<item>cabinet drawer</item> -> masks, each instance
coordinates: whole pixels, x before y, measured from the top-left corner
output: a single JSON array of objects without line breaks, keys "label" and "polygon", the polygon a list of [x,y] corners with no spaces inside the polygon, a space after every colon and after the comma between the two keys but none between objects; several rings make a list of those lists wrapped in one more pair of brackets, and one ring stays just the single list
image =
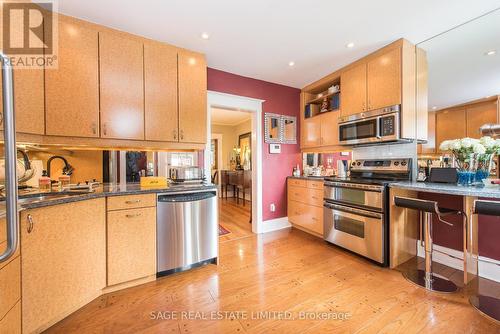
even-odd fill
[{"label": "cabinet drawer", "polygon": [[313,189],[319,189],[323,190],[323,181],[317,181],[307,180],[307,187]]},{"label": "cabinet drawer", "polygon": [[288,184],[289,186],[300,187],[307,187],[307,181],[302,179],[298,179],[290,178],[288,180]]},{"label": "cabinet drawer", "polygon": [[304,201],[308,204],[320,207],[323,207],[323,200],[324,194],[322,189],[307,189],[306,197],[305,197],[303,201]]},{"label": "cabinet drawer", "polygon": [[295,225],[303,228],[309,231],[315,232],[316,234],[323,235],[323,208],[310,205],[294,201],[288,201],[288,218],[291,223]]},{"label": "cabinet drawer", "polygon": [[139,195],[133,195],[119,196],[107,197],[107,211],[117,210],[138,208],[145,207],[152,207],[156,206],[156,194],[143,194]]},{"label": "cabinet drawer", "polygon": [[305,203],[309,201],[307,199],[308,197],[309,188],[305,188],[293,186],[288,188],[288,198],[291,200],[303,203]]},{"label": "cabinet drawer", "polygon": [[6,314],[4,318],[0,320],[0,333],[19,334],[21,333],[21,303],[19,300],[12,309]]},{"label": "cabinet drawer", "polygon": [[107,263],[108,273],[108,286],[117,284],[153,275],[156,273],[156,208],[151,207],[149,208],[143,208],[108,212],[107,229],[107,251],[108,259]]},{"label": "cabinet drawer", "polygon": [[20,279],[20,256],[11,261],[5,266],[0,270],[0,319],[2,319],[7,313],[20,299],[21,294]]}]

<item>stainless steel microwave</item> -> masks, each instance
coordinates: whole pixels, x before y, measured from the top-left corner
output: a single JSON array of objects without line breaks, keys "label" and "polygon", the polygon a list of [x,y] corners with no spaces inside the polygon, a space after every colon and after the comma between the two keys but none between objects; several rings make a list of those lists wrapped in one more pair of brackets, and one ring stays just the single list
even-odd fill
[{"label": "stainless steel microwave", "polygon": [[396,105],[390,107],[349,116],[342,118],[339,123],[339,141],[341,145],[351,145],[383,142],[398,141],[400,138],[400,106]]}]

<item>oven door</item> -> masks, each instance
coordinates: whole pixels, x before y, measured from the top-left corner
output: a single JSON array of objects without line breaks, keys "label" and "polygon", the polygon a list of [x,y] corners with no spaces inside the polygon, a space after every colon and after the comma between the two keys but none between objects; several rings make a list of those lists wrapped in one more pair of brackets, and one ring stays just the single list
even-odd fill
[{"label": "oven door", "polygon": [[324,184],[324,196],[325,200],[373,209],[378,211],[382,211],[384,207],[384,186],[358,184],[354,183],[334,182],[326,181]]},{"label": "oven door", "polygon": [[380,141],[379,136],[380,119],[381,118],[377,117],[370,118],[343,123],[339,124],[339,140],[340,144],[350,145],[354,144],[358,144],[375,142]]},{"label": "oven door", "polygon": [[337,205],[325,202],[324,207],[324,239],[329,242],[352,251],[382,264],[385,262],[384,229],[384,214]]}]

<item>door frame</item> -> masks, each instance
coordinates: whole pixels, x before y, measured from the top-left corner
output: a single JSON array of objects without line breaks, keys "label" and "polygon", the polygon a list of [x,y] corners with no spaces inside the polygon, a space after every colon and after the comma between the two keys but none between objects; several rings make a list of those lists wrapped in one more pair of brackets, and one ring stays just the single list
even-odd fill
[{"label": "door frame", "polygon": [[262,215],[263,212],[262,207],[263,190],[262,183],[262,118],[262,105],[264,100],[212,91],[207,91],[207,142],[204,157],[205,175],[210,175],[210,163],[211,123],[211,107],[217,107],[234,110],[245,111],[251,113],[252,119],[252,206],[252,233],[264,233]]},{"label": "door frame", "polygon": [[217,183],[219,191],[220,191],[220,183],[221,177],[220,172],[222,169],[222,146],[223,134],[216,133],[212,133],[211,136],[211,140],[216,139],[217,141],[217,158],[216,156],[217,162],[217,172],[218,170],[217,177],[218,183]]}]

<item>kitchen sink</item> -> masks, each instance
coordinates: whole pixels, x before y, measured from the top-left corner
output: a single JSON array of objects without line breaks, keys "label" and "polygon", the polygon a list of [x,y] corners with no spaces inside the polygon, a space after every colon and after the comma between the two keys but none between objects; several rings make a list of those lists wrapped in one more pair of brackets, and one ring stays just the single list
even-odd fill
[{"label": "kitchen sink", "polygon": [[[55,200],[59,199],[68,198],[75,196],[84,195],[92,192],[86,191],[62,191],[60,192],[42,192],[20,193],[19,196],[18,203],[21,205],[28,203],[50,200]],[[4,202],[6,197],[0,197],[0,202]]]}]

